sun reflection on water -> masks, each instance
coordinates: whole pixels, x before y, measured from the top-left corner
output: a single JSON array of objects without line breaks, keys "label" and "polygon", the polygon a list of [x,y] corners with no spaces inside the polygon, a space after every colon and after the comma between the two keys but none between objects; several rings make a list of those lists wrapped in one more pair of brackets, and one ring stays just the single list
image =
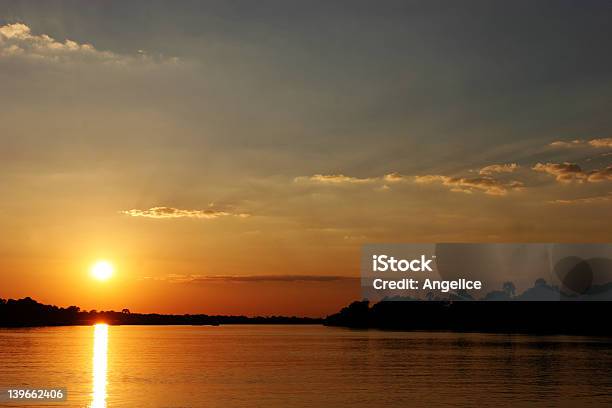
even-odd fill
[{"label": "sun reflection on water", "polygon": [[108,329],[108,324],[96,324],[94,327],[94,339],[93,362],[93,393],[91,408],[106,408],[106,394],[107,372]]}]

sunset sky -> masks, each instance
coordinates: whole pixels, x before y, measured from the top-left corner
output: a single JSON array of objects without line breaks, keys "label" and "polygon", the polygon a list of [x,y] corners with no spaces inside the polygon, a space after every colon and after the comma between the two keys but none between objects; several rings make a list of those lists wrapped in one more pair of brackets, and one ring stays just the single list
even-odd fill
[{"label": "sunset sky", "polygon": [[[326,315],[359,298],[359,255],[361,244],[376,242],[606,242],[612,241],[612,23],[612,1],[571,1],[363,2],[209,1],[92,2],[60,1],[38,2],[0,1],[0,298],[31,297],[45,303],[144,312]],[[90,278],[90,267],[101,258],[114,264],[114,276],[104,283]]]}]

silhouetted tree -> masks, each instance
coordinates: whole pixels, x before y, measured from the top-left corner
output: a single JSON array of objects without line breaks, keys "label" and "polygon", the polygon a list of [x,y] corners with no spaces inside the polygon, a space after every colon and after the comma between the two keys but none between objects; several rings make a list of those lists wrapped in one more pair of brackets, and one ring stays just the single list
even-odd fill
[{"label": "silhouetted tree", "polygon": [[504,282],[502,287],[507,296],[511,298],[516,296],[516,288],[513,282],[507,281],[509,282]]},{"label": "silhouetted tree", "polygon": [[534,286],[545,286],[546,284],[546,280],[542,278],[539,278],[535,281]]}]

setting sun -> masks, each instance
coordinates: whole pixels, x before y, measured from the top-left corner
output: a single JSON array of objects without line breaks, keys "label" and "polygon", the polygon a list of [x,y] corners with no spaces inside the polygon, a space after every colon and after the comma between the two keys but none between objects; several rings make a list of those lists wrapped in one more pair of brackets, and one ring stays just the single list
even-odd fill
[{"label": "setting sun", "polygon": [[104,281],[109,279],[113,275],[114,269],[113,265],[107,261],[102,260],[96,262],[91,268],[91,276],[98,280]]}]

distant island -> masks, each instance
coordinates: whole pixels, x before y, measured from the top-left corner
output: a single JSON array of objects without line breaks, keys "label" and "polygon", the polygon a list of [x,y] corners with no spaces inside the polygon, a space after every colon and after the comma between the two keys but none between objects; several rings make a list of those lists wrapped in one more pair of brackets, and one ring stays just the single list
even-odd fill
[{"label": "distant island", "polygon": [[0,327],[68,326],[73,325],[92,325],[98,323],[105,323],[113,325],[210,325],[214,326],[232,324],[318,324],[322,323],[322,319],[290,316],[259,316],[255,317],[197,314],[184,314],[180,315],[162,314],[149,314],[131,313],[127,308],[120,311],[98,311],[94,310],[86,311],[74,306],[64,308],[56,306],[42,304],[30,298],[30,296],[22,299],[0,299]]}]

